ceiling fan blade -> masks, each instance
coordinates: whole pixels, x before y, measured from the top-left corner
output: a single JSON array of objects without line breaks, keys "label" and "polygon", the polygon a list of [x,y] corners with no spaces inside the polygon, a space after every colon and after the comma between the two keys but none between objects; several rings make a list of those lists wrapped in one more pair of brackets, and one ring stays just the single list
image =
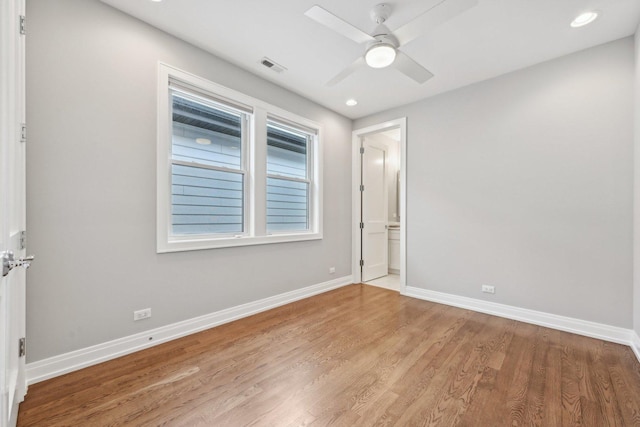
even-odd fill
[{"label": "ceiling fan blade", "polygon": [[360,57],[345,69],[330,80],[326,85],[329,86],[333,86],[341,81],[351,74],[357,69],[365,65],[365,61],[363,57]]},{"label": "ceiling fan blade", "polygon": [[456,16],[473,7],[478,4],[478,0],[443,0],[413,20],[393,32],[393,34],[399,42],[400,46],[404,45],[409,42],[428,31],[450,20]]},{"label": "ceiling fan blade", "polygon": [[412,59],[407,55],[400,51],[397,51],[397,55],[393,65],[401,72],[417,82],[417,83],[421,84],[425,82],[434,76],[431,72],[426,69]]},{"label": "ceiling fan blade", "polygon": [[305,12],[306,16],[348,38],[360,44],[376,40],[371,36],[343,20],[317,5],[315,5]]}]

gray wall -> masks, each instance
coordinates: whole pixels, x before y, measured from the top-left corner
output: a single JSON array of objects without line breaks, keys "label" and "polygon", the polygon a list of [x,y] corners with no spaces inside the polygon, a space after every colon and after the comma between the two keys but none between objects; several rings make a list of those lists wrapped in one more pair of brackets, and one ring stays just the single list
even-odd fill
[{"label": "gray wall", "polygon": [[[39,258],[28,273],[27,320],[30,362],[212,312],[351,274],[350,179],[351,121],[117,11],[95,0],[28,0],[29,25],[27,52],[27,118],[29,130],[27,182],[29,251]],[[167,63],[324,124],[324,240],[166,254],[155,254],[156,180],[156,77],[158,60]],[[153,318],[133,323],[132,311],[151,306]],[[336,266],[335,276],[327,273],[331,266]]]},{"label": "gray wall", "polygon": [[[413,104],[355,121],[355,129],[404,116],[408,117],[407,240],[407,283],[411,286],[490,301],[628,328],[632,327],[632,226],[634,61],[633,38],[627,38],[544,63]],[[481,284],[496,285],[496,295],[481,294]]]}]

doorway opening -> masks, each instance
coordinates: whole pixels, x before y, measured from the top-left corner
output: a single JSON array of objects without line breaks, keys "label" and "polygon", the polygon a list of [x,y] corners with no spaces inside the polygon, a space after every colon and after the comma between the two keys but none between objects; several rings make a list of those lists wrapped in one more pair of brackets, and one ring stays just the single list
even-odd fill
[{"label": "doorway opening", "polygon": [[354,282],[368,284],[398,291],[404,293],[406,285],[405,265],[406,261],[406,117],[353,131],[353,236]]}]

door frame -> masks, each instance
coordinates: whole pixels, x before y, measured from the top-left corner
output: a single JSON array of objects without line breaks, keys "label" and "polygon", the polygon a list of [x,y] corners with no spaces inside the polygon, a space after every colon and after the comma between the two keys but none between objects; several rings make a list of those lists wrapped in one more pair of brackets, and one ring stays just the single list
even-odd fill
[{"label": "door frame", "polygon": [[400,286],[399,293],[406,294],[406,232],[407,228],[406,191],[406,163],[407,141],[406,135],[407,125],[406,116],[393,120],[385,121],[381,123],[354,130],[352,134],[352,256],[352,277],[353,283],[361,283],[362,279],[361,270],[359,265],[361,244],[360,221],[361,204],[360,191],[361,167],[360,156],[361,137],[394,129],[400,129],[400,163],[399,167],[400,173],[399,205],[400,213]]}]

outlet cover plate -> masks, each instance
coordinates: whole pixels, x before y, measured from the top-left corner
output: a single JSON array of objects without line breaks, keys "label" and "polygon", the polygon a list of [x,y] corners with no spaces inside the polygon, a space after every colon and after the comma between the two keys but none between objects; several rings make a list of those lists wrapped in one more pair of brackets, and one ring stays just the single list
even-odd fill
[{"label": "outlet cover plate", "polygon": [[148,308],[140,310],[134,311],[134,321],[142,320],[143,319],[150,318],[151,316],[151,308]]}]

